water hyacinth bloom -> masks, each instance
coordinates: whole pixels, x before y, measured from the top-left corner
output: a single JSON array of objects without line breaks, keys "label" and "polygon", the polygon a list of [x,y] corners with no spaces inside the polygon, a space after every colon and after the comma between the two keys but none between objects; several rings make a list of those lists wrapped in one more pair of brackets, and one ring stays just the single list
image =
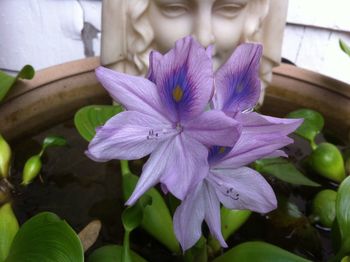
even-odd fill
[{"label": "water hyacinth bloom", "polygon": [[176,42],[175,47],[164,55],[153,51],[150,57],[149,79],[123,74],[101,67],[96,70],[96,76],[115,101],[123,105],[127,111],[120,113],[112,118],[102,127],[98,129],[96,135],[90,143],[87,154],[92,159],[98,161],[106,161],[112,159],[123,159],[127,160],[138,159],[150,154],[148,161],[144,165],[140,178],[132,195],[126,203],[131,206],[139,197],[151,187],[160,182],[163,186],[179,199],[184,199],[188,192],[203,180],[209,168],[208,159],[208,145],[233,146],[240,136],[240,126],[237,121],[229,117],[220,110],[204,111],[210,100],[213,93],[213,76],[211,59],[207,54],[205,49],[189,36]]},{"label": "water hyacinth bloom", "polygon": [[221,109],[234,118],[242,125],[242,133],[236,144],[232,147],[212,146],[208,157],[210,168],[209,172],[193,192],[184,199],[174,214],[174,228],[176,236],[184,251],[194,245],[201,235],[201,226],[204,219],[212,235],[216,237],[223,247],[227,247],[221,232],[220,211],[220,202],[224,206],[231,209],[246,209],[262,213],[267,213],[277,207],[276,197],[271,187],[259,173],[245,166],[260,158],[284,156],[283,152],[278,150],[294,141],[286,136],[292,132],[303,122],[298,119],[283,119],[265,116],[251,111],[259,99],[260,89],[260,82],[258,76],[259,61],[262,53],[262,46],[255,44],[244,44],[239,46],[227,62],[215,73],[216,91],[212,104],[214,108]]}]

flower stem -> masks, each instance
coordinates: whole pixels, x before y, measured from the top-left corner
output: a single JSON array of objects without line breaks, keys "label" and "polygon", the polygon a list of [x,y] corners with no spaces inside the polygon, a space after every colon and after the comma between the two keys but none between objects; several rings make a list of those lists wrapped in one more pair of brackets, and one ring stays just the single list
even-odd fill
[{"label": "flower stem", "polygon": [[123,244],[122,258],[122,262],[132,262],[130,251],[129,238],[130,240],[130,231],[126,230],[125,229]]},{"label": "flower stem", "polygon": [[121,172],[123,177],[124,176],[131,173],[130,168],[129,170],[129,165],[127,160],[120,160],[121,168]]}]

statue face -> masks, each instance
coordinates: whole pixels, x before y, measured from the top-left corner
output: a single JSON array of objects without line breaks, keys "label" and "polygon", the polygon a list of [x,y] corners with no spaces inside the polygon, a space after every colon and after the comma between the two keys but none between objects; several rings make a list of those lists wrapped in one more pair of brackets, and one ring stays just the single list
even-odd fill
[{"label": "statue face", "polygon": [[243,41],[243,37],[251,16],[248,13],[250,4],[257,0],[150,0],[149,13],[149,20],[154,31],[154,36],[155,48],[159,51],[164,53],[170,49],[176,40],[187,35],[192,35],[204,46],[214,45],[213,57],[214,63],[214,67],[216,68],[225,62],[236,46]]}]

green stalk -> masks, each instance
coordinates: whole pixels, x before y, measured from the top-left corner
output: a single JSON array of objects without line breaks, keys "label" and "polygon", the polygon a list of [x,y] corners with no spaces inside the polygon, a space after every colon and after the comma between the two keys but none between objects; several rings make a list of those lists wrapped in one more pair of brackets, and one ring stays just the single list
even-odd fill
[{"label": "green stalk", "polygon": [[130,168],[129,170],[129,165],[127,160],[120,160],[121,170],[122,176],[124,176],[131,173]]},{"label": "green stalk", "polygon": [[130,231],[126,230],[125,229],[123,244],[122,258],[122,262],[132,262],[130,250],[129,239],[130,241]]}]

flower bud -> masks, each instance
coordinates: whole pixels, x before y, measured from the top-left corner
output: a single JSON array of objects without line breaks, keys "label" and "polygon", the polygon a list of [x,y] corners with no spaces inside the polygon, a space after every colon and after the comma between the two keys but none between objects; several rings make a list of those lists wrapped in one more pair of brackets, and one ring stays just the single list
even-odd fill
[{"label": "flower bud", "polygon": [[27,160],[24,167],[22,178],[22,185],[27,185],[33,181],[36,178],[40,171],[42,166],[42,163],[39,155],[34,155]]},{"label": "flower bud", "polygon": [[0,178],[5,178],[7,177],[9,173],[9,169],[11,156],[11,149],[10,147],[4,138],[0,135]]}]

